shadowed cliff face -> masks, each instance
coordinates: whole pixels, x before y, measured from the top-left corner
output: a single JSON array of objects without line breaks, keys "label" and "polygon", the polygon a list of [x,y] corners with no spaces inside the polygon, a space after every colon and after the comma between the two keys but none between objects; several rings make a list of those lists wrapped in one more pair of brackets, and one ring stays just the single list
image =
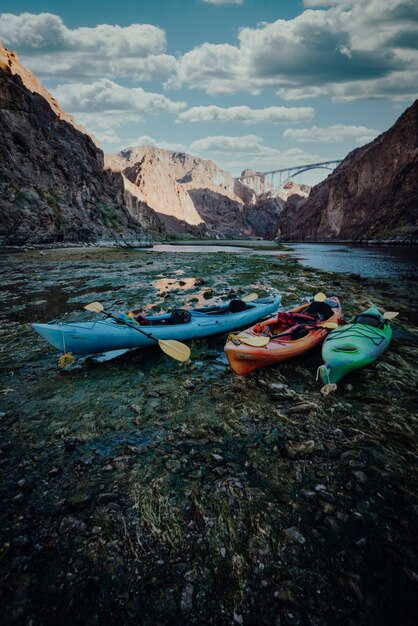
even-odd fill
[{"label": "shadowed cliff face", "polygon": [[[199,236],[232,237],[253,237],[258,233],[253,224],[246,220],[244,206],[254,204],[255,194],[250,188],[234,179],[230,173],[220,169],[214,162],[198,158],[188,154],[169,151],[152,146],[128,147],[117,154],[105,155],[106,166],[116,172],[122,172],[126,191],[153,209],[167,230],[176,234],[189,233]],[[271,232],[276,222],[276,214],[269,227]]]},{"label": "shadowed cliff face", "polygon": [[16,244],[67,241],[92,241],[102,238],[110,239],[139,234],[139,224],[131,216],[125,204],[123,182],[119,174],[107,172],[103,169],[103,152],[98,149],[89,136],[76,129],[68,122],[58,117],[44,97],[29,90],[18,75],[12,73],[3,65],[0,69],[0,244]]},{"label": "shadowed cliff face", "polygon": [[416,241],[418,237],[418,100],[400,118],[393,127],[369,144],[352,152],[325,181],[314,187],[308,199],[290,198],[279,217],[275,234],[282,240],[303,241],[379,240],[400,241]]}]

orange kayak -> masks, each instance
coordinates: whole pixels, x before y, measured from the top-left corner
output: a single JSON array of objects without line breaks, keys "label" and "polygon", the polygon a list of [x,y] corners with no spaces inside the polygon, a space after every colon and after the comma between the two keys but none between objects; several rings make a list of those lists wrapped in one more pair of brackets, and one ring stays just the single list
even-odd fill
[{"label": "orange kayak", "polygon": [[[240,375],[246,375],[255,370],[273,364],[298,356],[319,344],[324,340],[330,330],[319,325],[323,323],[341,323],[341,307],[338,298],[332,296],[321,302],[314,301],[309,304],[304,304],[285,312],[280,312],[275,316],[230,337],[224,348],[229,363],[234,372]],[[260,336],[270,337],[269,341],[263,346],[248,345],[246,341],[250,342]]]}]

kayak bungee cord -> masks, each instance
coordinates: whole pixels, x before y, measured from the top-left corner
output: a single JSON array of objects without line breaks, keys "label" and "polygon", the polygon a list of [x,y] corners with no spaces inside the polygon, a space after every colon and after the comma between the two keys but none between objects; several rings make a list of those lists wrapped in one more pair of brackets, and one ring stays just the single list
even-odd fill
[{"label": "kayak bungee cord", "polygon": [[[337,330],[337,332],[331,333],[328,336],[326,340],[328,343],[334,339],[339,339],[343,333],[347,333],[344,338],[358,337],[370,339],[375,346],[379,346],[384,340],[384,337],[372,327],[368,326],[368,329],[353,328],[354,324],[351,324],[346,327],[342,327]],[[374,337],[373,337],[366,333],[370,331]]]}]

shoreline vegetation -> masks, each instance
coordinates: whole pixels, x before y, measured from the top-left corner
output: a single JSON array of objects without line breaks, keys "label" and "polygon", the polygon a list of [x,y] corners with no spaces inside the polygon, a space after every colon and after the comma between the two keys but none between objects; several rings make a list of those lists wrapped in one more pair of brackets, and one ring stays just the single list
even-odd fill
[{"label": "shoreline vegetation", "polygon": [[[73,246],[3,252],[0,316],[2,328],[0,408],[0,608],[5,624],[123,624],[247,624],[293,626],[346,624],[351,626],[414,625],[418,609],[418,500],[416,474],[418,455],[416,406],[418,330],[416,315],[416,280],[356,277],[306,268],[289,256],[216,255]],[[374,303],[382,310],[400,311],[389,350],[373,365],[344,379],[335,393],[323,398],[314,376],[321,361],[320,350],[242,378],[233,374],[223,356],[224,336],[190,342],[192,360],[181,365],[155,349],[139,350],[102,365],[86,361],[65,372],[57,367],[57,354],[30,329],[30,321],[72,321],[92,319],[82,306],[97,299],[112,311],[148,305],[154,311],[239,297],[255,291],[261,296],[271,292],[282,293],[282,304],[289,308],[321,291],[339,296],[346,319]]]},{"label": "shoreline vegetation", "polygon": [[203,239],[191,237],[186,239],[171,237],[167,239],[140,240],[130,243],[116,242],[112,240],[89,242],[65,242],[31,243],[19,245],[6,245],[0,246],[0,254],[14,251],[39,250],[48,250],[55,249],[60,250],[85,248],[90,250],[95,249],[109,249],[150,248],[156,245],[197,245],[204,246],[219,245],[243,247],[253,247],[285,249],[293,244],[326,245],[385,246],[414,246],[418,243],[415,239],[410,241],[402,241],[386,239],[378,240],[335,240],[313,241],[292,240],[286,241],[279,240],[251,239]]}]

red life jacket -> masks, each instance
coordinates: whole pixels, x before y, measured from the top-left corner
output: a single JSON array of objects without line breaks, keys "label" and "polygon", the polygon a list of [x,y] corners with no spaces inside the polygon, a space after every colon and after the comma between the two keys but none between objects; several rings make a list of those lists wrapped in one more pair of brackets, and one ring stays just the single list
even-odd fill
[{"label": "red life jacket", "polygon": [[307,314],[295,312],[278,312],[277,317],[277,321],[282,324],[286,327],[294,326],[296,324],[307,325],[311,325],[316,323],[319,321],[319,317],[314,315]]}]

